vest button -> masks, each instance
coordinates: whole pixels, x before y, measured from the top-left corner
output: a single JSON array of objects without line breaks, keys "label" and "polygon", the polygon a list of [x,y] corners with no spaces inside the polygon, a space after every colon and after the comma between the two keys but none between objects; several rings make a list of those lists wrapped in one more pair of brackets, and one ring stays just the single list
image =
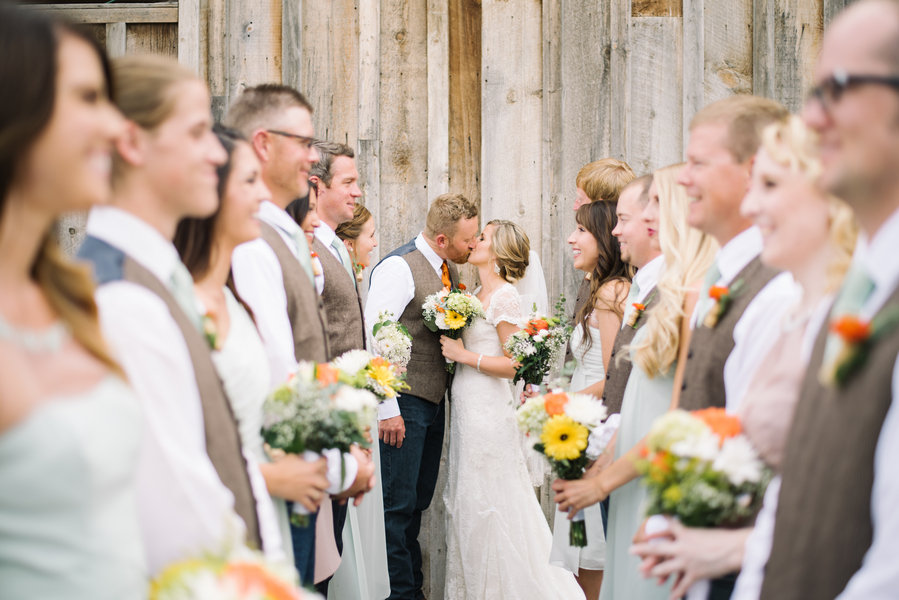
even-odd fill
[{"label": "vest button", "polygon": [[688,350],[688,353],[687,358],[690,359],[693,357],[693,350],[691,349],[692,350]]},{"label": "vest button", "polygon": [[610,374],[608,373],[606,373],[606,380],[609,380],[610,378]]},{"label": "vest button", "polygon": [[686,383],[683,383],[681,387],[681,391],[685,391],[687,387]]}]

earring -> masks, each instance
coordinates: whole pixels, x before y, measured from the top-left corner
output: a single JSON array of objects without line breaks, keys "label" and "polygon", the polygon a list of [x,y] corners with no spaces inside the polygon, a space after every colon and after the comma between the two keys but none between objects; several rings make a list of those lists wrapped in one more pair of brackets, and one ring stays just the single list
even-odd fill
[{"label": "earring", "polygon": [[500,273],[500,268],[498,264],[499,263],[494,262],[493,272],[494,271],[498,276]]}]

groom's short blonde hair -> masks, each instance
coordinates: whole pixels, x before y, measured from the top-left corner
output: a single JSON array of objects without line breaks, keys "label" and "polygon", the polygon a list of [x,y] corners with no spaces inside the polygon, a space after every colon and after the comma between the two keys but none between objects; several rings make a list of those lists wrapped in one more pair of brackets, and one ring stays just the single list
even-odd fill
[{"label": "groom's short blonde hair", "polygon": [[430,239],[434,239],[439,235],[444,235],[451,239],[455,235],[459,220],[473,218],[478,216],[478,206],[461,194],[446,193],[439,196],[432,203],[427,216],[425,231],[426,236]]}]

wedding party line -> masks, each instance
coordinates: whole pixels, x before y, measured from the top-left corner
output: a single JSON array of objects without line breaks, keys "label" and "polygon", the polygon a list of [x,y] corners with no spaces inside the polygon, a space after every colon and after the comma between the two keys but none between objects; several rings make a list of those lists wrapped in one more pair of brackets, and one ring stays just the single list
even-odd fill
[{"label": "wedding party line", "polygon": [[[540,258],[520,223],[482,216],[478,201],[454,190],[431,198],[427,213],[405,215],[421,232],[374,263],[380,223],[365,205],[354,147],[316,137],[313,108],[301,91],[277,82],[245,87],[215,123],[208,85],[196,73],[166,56],[133,54],[110,60],[92,35],[75,24],[0,3],[0,514],[0,599],[420,600],[437,595],[448,600],[899,599],[899,473],[893,464],[899,449],[899,296],[899,0],[858,0],[826,28],[810,91],[799,115],[764,97],[737,94],[705,105],[689,121],[683,161],[641,175],[617,157],[587,157],[571,186],[576,225],[566,239],[553,239],[583,276],[574,300],[550,297]],[[55,233],[58,220],[79,210],[88,214],[85,239],[73,257],[62,251]],[[441,518],[441,551],[422,551],[423,518]],[[537,492],[545,483],[556,507],[548,520]],[[439,591],[425,571],[442,575]]]}]

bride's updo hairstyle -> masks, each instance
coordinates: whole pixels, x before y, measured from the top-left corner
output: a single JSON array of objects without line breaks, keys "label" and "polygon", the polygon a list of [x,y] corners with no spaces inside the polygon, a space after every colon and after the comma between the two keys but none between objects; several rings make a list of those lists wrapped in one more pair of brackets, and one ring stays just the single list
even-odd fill
[{"label": "bride's updo hairstyle", "polygon": [[500,277],[510,283],[514,283],[523,277],[528,266],[530,247],[529,238],[520,226],[510,221],[497,219],[489,221],[486,225],[494,225],[491,245]]}]

